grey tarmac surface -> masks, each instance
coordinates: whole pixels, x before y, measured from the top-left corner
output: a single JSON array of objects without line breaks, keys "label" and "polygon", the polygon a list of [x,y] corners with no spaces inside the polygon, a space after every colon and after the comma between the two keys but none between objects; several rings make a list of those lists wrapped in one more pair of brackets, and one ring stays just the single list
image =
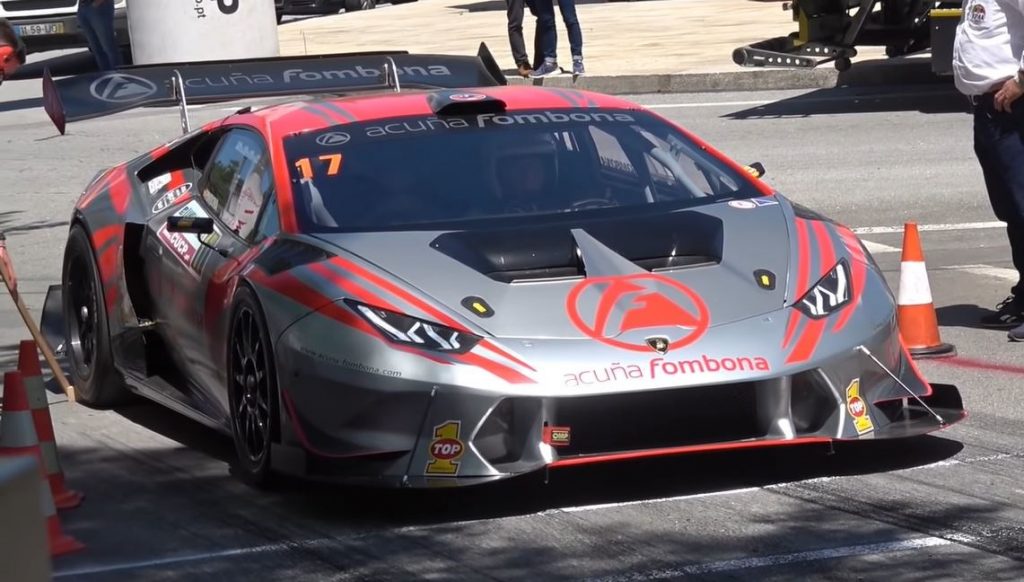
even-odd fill
[{"label": "grey tarmac surface", "polygon": [[[964,224],[993,222],[971,147],[971,122],[961,98],[943,86],[644,96],[636,99],[679,121],[735,159],[765,163],[769,182],[794,199],[855,228],[874,228],[865,236],[894,289],[898,286],[900,227],[907,219],[931,226],[922,233],[943,339],[957,345],[957,359],[919,362],[931,381],[958,384],[971,412],[970,419],[947,430],[909,442],[869,442],[830,450],[818,445],[626,463],[553,472],[545,485],[539,476],[459,491],[375,491],[287,481],[279,492],[256,494],[229,475],[230,443],[199,425],[145,402],[113,411],[90,410],[53,395],[51,410],[69,485],[87,495],[82,507],[61,513],[65,529],[87,545],[86,551],[57,559],[55,569],[59,580],[444,579],[569,579],[646,580],[688,577],[719,580],[1021,579],[1024,568],[1024,345],[1007,342],[1004,332],[979,329],[972,322],[1009,291],[1008,252],[1000,227],[964,228]],[[67,136],[59,137],[38,105],[39,80],[8,82],[0,90],[0,229],[6,230],[26,300],[38,316],[46,287],[58,282],[68,217],[77,194],[96,171],[175,136],[179,123],[173,110],[146,110],[72,125]],[[16,341],[27,337],[10,302],[0,300],[0,367],[12,366]],[[196,123],[220,116],[232,106],[210,106],[193,110]],[[75,67],[76,55],[60,57]]]}]

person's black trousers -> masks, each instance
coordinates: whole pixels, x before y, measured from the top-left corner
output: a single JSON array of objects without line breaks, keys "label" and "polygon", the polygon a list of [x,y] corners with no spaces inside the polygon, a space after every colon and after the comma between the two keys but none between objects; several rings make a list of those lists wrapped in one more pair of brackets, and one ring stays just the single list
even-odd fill
[{"label": "person's black trousers", "polygon": [[524,65],[530,65],[530,58],[526,51],[523,31],[524,9],[526,2],[525,0],[506,0],[507,6],[508,35],[513,58],[517,66]]},{"label": "person's black trousers", "polygon": [[1024,230],[1024,96],[1014,102],[1010,113],[997,111],[994,106],[993,92],[972,98],[974,109],[974,149],[981,166],[991,205],[996,217],[1007,224],[1007,232],[1013,264],[1021,277],[1012,289],[1017,307],[1024,309]]}]

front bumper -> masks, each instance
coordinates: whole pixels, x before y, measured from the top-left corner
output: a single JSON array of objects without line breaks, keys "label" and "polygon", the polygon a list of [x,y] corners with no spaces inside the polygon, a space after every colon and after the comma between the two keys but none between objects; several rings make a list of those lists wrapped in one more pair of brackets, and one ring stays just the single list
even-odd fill
[{"label": "front bumper", "polygon": [[[89,47],[86,38],[79,25],[76,14],[72,13],[59,16],[37,17],[25,17],[19,18],[15,16],[8,17],[9,21],[15,28],[24,43],[29,54],[54,50]],[[130,46],[130,41],[126,13],[124,9],[115,10],[114,28],[120,46]]]},{"label": "front bumper", "polygon": [[892,328],[885,328],[864,345],[879,363],[854,346],[806,367],[769,377],[707,385],[574,395],[538,393],[535,388],[501,392],[388,377],[380,369],[341,375],[322,373],[317,357],[285,346],[282,369],[290,371],[282,389],[287,428],[277,469],[312,477],[383,486],[436,487],[469,485],[517,476],[544,469],[719,450],[813,443],[913,437],[948,427],[967,416],[956,386],[928,384],[921,376]]}]

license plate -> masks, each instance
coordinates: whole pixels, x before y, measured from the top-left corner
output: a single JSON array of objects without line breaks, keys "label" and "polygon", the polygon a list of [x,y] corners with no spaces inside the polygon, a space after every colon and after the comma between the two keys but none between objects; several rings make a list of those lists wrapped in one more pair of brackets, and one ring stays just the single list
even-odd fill
[{"label": "license plate", "polygon": [[21,25],[18,28],[19,35],[24,36],[55,35],[64,33],[64,26],[62,22],[52,23]]}]

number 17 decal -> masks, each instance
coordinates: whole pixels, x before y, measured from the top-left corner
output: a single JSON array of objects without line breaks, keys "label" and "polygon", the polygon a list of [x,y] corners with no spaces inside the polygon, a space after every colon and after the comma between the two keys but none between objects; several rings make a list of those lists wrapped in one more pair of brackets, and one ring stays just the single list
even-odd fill
[{"label": "number 17 decal", "polygon": [[[342,166],[343,158],[342,153],[329,154],[321,155],[316,158],[321,162],[326,162],[327,167],[326,172],[326,176],[334,176],[338,174]],[[314,169],[311,157],[305,157],[296,161],[295,165],[302,174],[303,179],[310,180],[314,178]]]}]

